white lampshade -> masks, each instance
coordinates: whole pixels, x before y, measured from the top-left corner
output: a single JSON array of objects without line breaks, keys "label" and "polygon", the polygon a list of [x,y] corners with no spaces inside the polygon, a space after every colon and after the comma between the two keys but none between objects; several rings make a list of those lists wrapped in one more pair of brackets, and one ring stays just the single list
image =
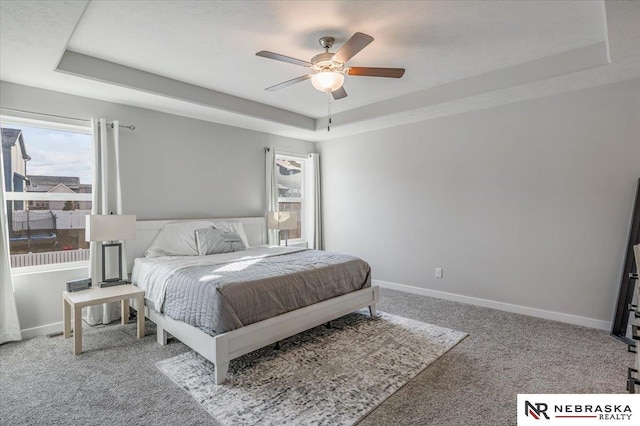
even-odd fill
[{"label": "white lampshade", "polygon": [[311,77],[311,80],[313,87],[320,91],[327,92],[332,92],[342,87],[344,80],[344,75],[340,73],[331,71],[322,71],[315,74]]},{"label": "white lampshade", "polygon": [[297,229],[298,225],[298,216],[297,211],[270,211],[268,215],[268,229],[288,230],[292,230]]},{"label": "white lampshade", "polygon": [[136,237],[136,215],[86,215],[85,241],[109,241],[132,240]]}]

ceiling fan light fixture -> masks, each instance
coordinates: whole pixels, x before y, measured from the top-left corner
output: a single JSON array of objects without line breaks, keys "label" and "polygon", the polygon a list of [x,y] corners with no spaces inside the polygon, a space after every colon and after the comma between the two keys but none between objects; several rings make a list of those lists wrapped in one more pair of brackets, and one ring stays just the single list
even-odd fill
[{"label": "ceiling fan light fixture", "polygon": [[343,86],[344,80],[344,76],[342,73],[331,71],[322,71],[315,74],[311,77],[311,81],[314,88],[320,91],[325,92],[332,92],[338,89]]},{"label": "ceiling fan light fixture", "polygon": [[391,78],[401,78],[405,73],[405,68],[355,67],[347,66],[347,62],[372,42],[374,38],[364,33],[356,32],[335,53],[329,52],[335,41],[333,37],[321,37],[319,41],[320,45],[325,51],[312,57],[310,61],[306,61],[267,51],[256,52],[257,56],[289,63],[308,68],[307,74],[266,88],[267,91],[275,91],[306,80],[310,79],[314,88],[322,92],[331,93],[334,100],[339,100],[347,97],[347,93],[343,86],[345,75],[357,77],[361,76]]}]

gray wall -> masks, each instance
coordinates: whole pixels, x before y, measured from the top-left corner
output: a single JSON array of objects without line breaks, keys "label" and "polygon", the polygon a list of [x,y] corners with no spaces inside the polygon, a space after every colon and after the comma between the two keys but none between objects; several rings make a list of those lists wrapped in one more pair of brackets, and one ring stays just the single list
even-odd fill
[{"label": "gray wall", "polygon": [[[640,80],[628,82],[443,118],[321,143],[326,248],[360,255],[372,264],[375,279],[607,321],[611,321],[627,236],[636,182],[640,174]],[[314,151],[314,144],[167,114],[2,82],[0,86],[0,106],[77,117],[99,116],[137,125],[136,132],[121,131],[124,210],[143,219],[155,219],[261,215],[264,211],[264,171],[262,147],[271,144],[288,151],[304,153]],[[15,276],[14,282],[22,328],[29,330],[28,336],[60,329],[61,313],[58,299],[66,280],[86,276],[86,268]],[[444,267],[444,279],[434,279],[433,268]]]},{"label": "gray wall", "polygon": [[[640,173],[640,79],[627,82],[534,100],[318,143],[322,161],[325,240],[327,250],[357,254],[372,263],[373,279],[599,320],[611,322],[627,240],[635,189]],[[434,278],[434,267],[444,267],[444,279]]]},{"label": "gray wall", "polygon": [[[157,219],[258,216],[266,215],[265,200],[264,145],[295,153],[315,152],[315,144],[178,116],[4,82],[0,82],[0,107],[81,118],[100,117],[136,125],[136,131],[121,130],[121,174],[124,213],[137,215],[138,219]],[[62,330],[61,294],[67,281],[88,276],[87,267],[46,272],[16,273],[13,279],[19,316],[24,338]]]},{"label": "gray wall", "polygon": [[273,146],[291,152],[304,154],[316,151],[313,143],[148,110],[9,83],[0,82],[0,106],[4,107],[80,118],[101,117],[137,126],[135,131],[121,129],[121,172],[124,213],[137,215],[139,219],[159,219],[246,216],[259,216],[265,214],[264,175],[264,146]]}]

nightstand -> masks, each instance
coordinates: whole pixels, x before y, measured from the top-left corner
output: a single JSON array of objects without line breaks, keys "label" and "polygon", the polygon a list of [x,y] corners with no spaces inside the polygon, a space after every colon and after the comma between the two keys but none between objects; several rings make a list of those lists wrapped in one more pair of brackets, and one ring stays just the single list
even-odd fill
[{"label": "nightstand", "polygon": [[129,303],[129,299],[136,299],[138,308],[137,321],[137,337],[141,339],[144,335],[144,324],[145,320],[144,311],[144,290],[130,284],[100,288],[92,288],[88,290],[73,292],[63,291],[63,311],[64,337],[67,338],[71,336],[71,309],[74,313],[74,342],[73,353],[77,355],[82,352],[82,308],[99,304],[120,301],[122,314],[122,324],[128,323]]}]

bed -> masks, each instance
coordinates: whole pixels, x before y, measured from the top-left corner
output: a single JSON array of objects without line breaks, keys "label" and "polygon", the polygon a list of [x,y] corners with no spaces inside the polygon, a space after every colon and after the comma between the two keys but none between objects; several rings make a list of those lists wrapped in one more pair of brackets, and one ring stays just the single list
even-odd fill
[{"label": "bed", "polygon": [[241,223],[250,249],[241,252],[217,254],[206,256],[164,256],[156,258],[144,258],[145,253],[162,228],[172,226],[182,221],[137,221],[137,237],[134,243],[127,246],[127,260],[134,284],[145,289],[146,304],[143,314],[157,325],[157,341],[164,346],[170,334],[215,364],[215,382],[222,385],[226,377],[230,360],[265,346],[365,307],[375,316],[379,288],[371,286],[370,270],[366,262],[354,257],[297,248],[264,248],[266,219],[262,217],[247,218],[202,219],[202,223]]}]

